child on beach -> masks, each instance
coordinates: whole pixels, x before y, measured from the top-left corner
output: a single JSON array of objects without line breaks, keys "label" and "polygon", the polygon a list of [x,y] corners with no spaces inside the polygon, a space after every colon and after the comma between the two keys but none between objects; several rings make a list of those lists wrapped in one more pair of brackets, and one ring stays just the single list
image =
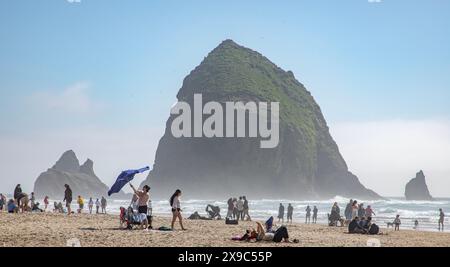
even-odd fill
[{"label": "child on beach", "polygon": [[49,197],[47,196],[45,196],[44,201],[44,211],[46,211],[49,204]]},{"label": "child on beach", "polygon": [[283,207],[282,203],[280,203],[278,215],[278,222],[280,222],[280,219],[283,223],[284,221],[284,205]]},{"label": "child on beach", "polygon": [[98,198],[97,199],[95,205],[96,203],[96,214],[99,214],[99,211],[101,204]]},{"label": "child on beach", "polygon": [[441,230],[441,228],[443,232],[444,230],[444,221],[445,215],[442,209],[439,209],[440,215],[439,213],[438,229],[440,232]]},{"label": "child on beach", "polygon": [[106,214],[106,210],[107,202],[106,198],[102,197],[101,202],[102,213]]},{"label": "child on beach", "polygon": [[401,223],[400,216],[401,215],[396,215],[396,217],[393,223],[394,223],[395,226],[394,231],[398,231],[401,229],[399,228]]},{"label": "child on beach", "polygon": [[90,197],[90,199],[88,203],[88,206],[90,214],[92,214],[93,207],[94,203],[92,197]]},{"label": "child on beach", "polygon": [[82,211],[84,208],[84,199],[80,196],[78,196],[77,202],[79,206],[78,213],[82,213]]}]

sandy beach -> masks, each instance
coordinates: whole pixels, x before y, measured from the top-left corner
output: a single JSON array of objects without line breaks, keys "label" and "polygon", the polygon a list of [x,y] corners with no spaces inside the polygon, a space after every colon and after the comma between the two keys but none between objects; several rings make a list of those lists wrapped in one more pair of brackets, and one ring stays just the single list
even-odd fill
[{"label": "sandy beach", "polygon": [[[67,240],[77,238],[83,247],[111,247],[115,246],[130,247],[165,247],[169,246],[204,247],[242,247],[249,246],[256,247],[260,246],[265,247],[269,246],[280,247],[285,246],[308,247],[355,247],[366,246],[368,238],[376,238],[380,240],[381,246],[394,247],[424,247],[428,246],[435,247],[450,247],[450,233],[445,233],[405,230],[395,232],[391,229],[382,229],[383,235],[374,236],[347,234],[345,228],[316,225],[292,224],[287,225],[291,239],[295,238],[300,240],[300,243],[285,243],[263,242],[251,243],[231,240],[231,237],[243,234],[248,227],[254,227],[255,222],[243,222],[238,225],[225,225],[224,221],[211,221],[185,220],[185,226],[188,230],[184,231],[179,230],[170,232],[133,230],[119,230],[119,220],[117,215],[100,215],[76,214],[69,216],[61,214],[44,213],[9,214],[1,212],[0,217],[0,246],[8,247],[19,246],[33,247],[37,246],[42,247],[67,246]],[[161,226],[170,226],[170,219],[165,217],[155,217],[153,224],[155,228]],[[175,227],[179,229],[179,225]]]}]

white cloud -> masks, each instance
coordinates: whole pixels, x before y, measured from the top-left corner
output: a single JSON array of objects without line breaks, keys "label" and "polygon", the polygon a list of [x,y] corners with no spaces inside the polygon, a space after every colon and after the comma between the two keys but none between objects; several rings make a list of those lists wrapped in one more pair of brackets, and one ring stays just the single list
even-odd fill
[{"label": "white cloud", "polygon": [[364,185],[384,195],[393,196],[403,196],[406,183],[421,169],[424,170],[431,193],[435,196],[450,196],[450,121],[444,120],[388,120],[390,121],[356,122],[337,123],[329,127],[351,171],[358,175]]},{"label": "white cloud", "polygon": [[35,92],[29,97],[29,101],[31,105],[35,107],[44,108],[51,111],[59,111],[71,113],[78,113],[83,114],[95,111],[101,108],[102,104],[98,102],[92,100],[88,93],[89,93],[90,84],[86,82],[78,82],[60,90],[51,90],[39,91]]}]

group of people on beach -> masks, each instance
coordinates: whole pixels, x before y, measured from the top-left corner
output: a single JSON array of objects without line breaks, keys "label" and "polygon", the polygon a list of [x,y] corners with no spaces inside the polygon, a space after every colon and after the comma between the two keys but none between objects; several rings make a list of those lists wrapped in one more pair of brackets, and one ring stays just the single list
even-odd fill
[{"label": "group of people on beach", "polygon": [[[29,195],[23,192],[20,183],[14,188],[13,198],[7,201],[6,195],[0,194],[0,210],[3,210],[4,205],[9,213],[30,212],[46,212],[48,209],[50,204],[50,200],[49,196],[45,196],[43,200],[44,207],[42,208],[40,207],[40,203],[36,201],[35,193],[33,192]],[[72,195],[72,191],[69,185],[65,185],[64,197],[63,201],[59,202],[55,201],[53,205],[54,205],[53,212],[58,213],[63,213],[72,214],[71,204],[73,200]],[[99,199],[94,203],[92,196],[88,203],[89,213],[92,214],[94,205],[95,204],[97,214],[102,213],[106,214],[107,200],[103,197]],[[77,212],[82,213],[84,209],[85,200],[80,196],[78,196],[77,201],[78,207]],[[62,204],[65,203],[65,206]]]},{"label": "group of people on beach", "polygon": [[[308,204],[305,210],[306,213],[305,218],[305,224],[311,223],[311,211],[312,213],[312,223],[315,224],[317,223],[318,211],[318,210],[317,206],[313,206],[313,210]],[[293,215],[294,209],[293,205],[290,203],[288,203],[286,214],[287,223],[292,223],[293,219]],[[278,209],[278,214],[277,219],[278,217],[278,222],[284,222],[285,210],[285,206],[281,202]]]},{"label": "group of people on beach", "polygon": [[227,202],[228,207],[227,212],[227,216],[225,217],[237,220],[246,220],[250,221],[251,219],[250,215],[249,214],[249,203],[246,197],[247,196],[241,196],[238,198],[229,198]]},{"label": "group of people on beach", "polygon": [[[150,186],[144,185],[141,190],[136,189],[130,182],[130,186],[134,193],[131,202],[131,206],[133,213],[136,212],[140,221],[141,229],[147,231],[152,228],[151,215],[148,214],[151,213],[151,207],[149,208],[151,202],[150,197]],[[182,194],[181,190],[177,189],[172,195],[169,200],[170,208],[171,206],[172,215],[171,230],[175,229],[174,227],[177,220],[178,220],[182,230],[186,230],[183,224],[182,212],[180,199]]]}]

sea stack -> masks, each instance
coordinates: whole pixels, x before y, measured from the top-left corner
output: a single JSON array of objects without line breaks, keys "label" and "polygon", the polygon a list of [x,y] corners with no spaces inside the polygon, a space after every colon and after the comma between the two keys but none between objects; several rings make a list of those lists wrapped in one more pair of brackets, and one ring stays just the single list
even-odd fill
[{"label": "sea stack", "polygon": [[405,196],[407,200],[433,200],[433,198],[430,193],[428,189],[423,171],[422,170],[417,173],[415,178],[413,178],[406,184],[405,191]]},{"label": "sea stack", "polygon": [[261,198],[328,199],[338,195],[351,198],[380,199],[379,195],[363,186],[357,177],[349,171],[347,165],[330,133],[320,108],[308,90],[296,79],[291,71],[285,71],[257,52],[239,45],[231,40],[225,40],[217,47],[184,79],[183,84],[177,95],[178,101],[187,102],[192,108],[196,94],[202,94],[203,105],[210,101],[218,102],[225,108],[225,102],[264,102],[268,103],[279,102],[279,141],[277,146],[272,148],[260,148],[261,138],[195,137],[174,137],[171,131],[171,125],[176,116],[172,115],[168,118],[164,136],[160,139],[155,158],[154,166],[147,179],[140,185],[147,184],[151,186],[153,196],[166,198],[178,188],[182,190],[184,196],[191,198],[211,198],[215,199],[243,195]]},{"label": "sea stack", "polygon": [[[74,198],[80,195],[86,198],[92,197],[95,198],[99,198],[103,196],[107,197],[108,186],[103,183],[96,175],[93,168],[94,162],[88,158],[85,163],[80,166],[79,161],[74,151],[70,150],[65,152],[55,164],[55,165],[40,175],[35,182],[34,186],[34,190],[36,197],[41,198],[48,196],[53,199],[62,200],[64,195],[64,184],[68,184],[72,189]],[[121,192],[115,197],[125,197],[125,193]]]}]

